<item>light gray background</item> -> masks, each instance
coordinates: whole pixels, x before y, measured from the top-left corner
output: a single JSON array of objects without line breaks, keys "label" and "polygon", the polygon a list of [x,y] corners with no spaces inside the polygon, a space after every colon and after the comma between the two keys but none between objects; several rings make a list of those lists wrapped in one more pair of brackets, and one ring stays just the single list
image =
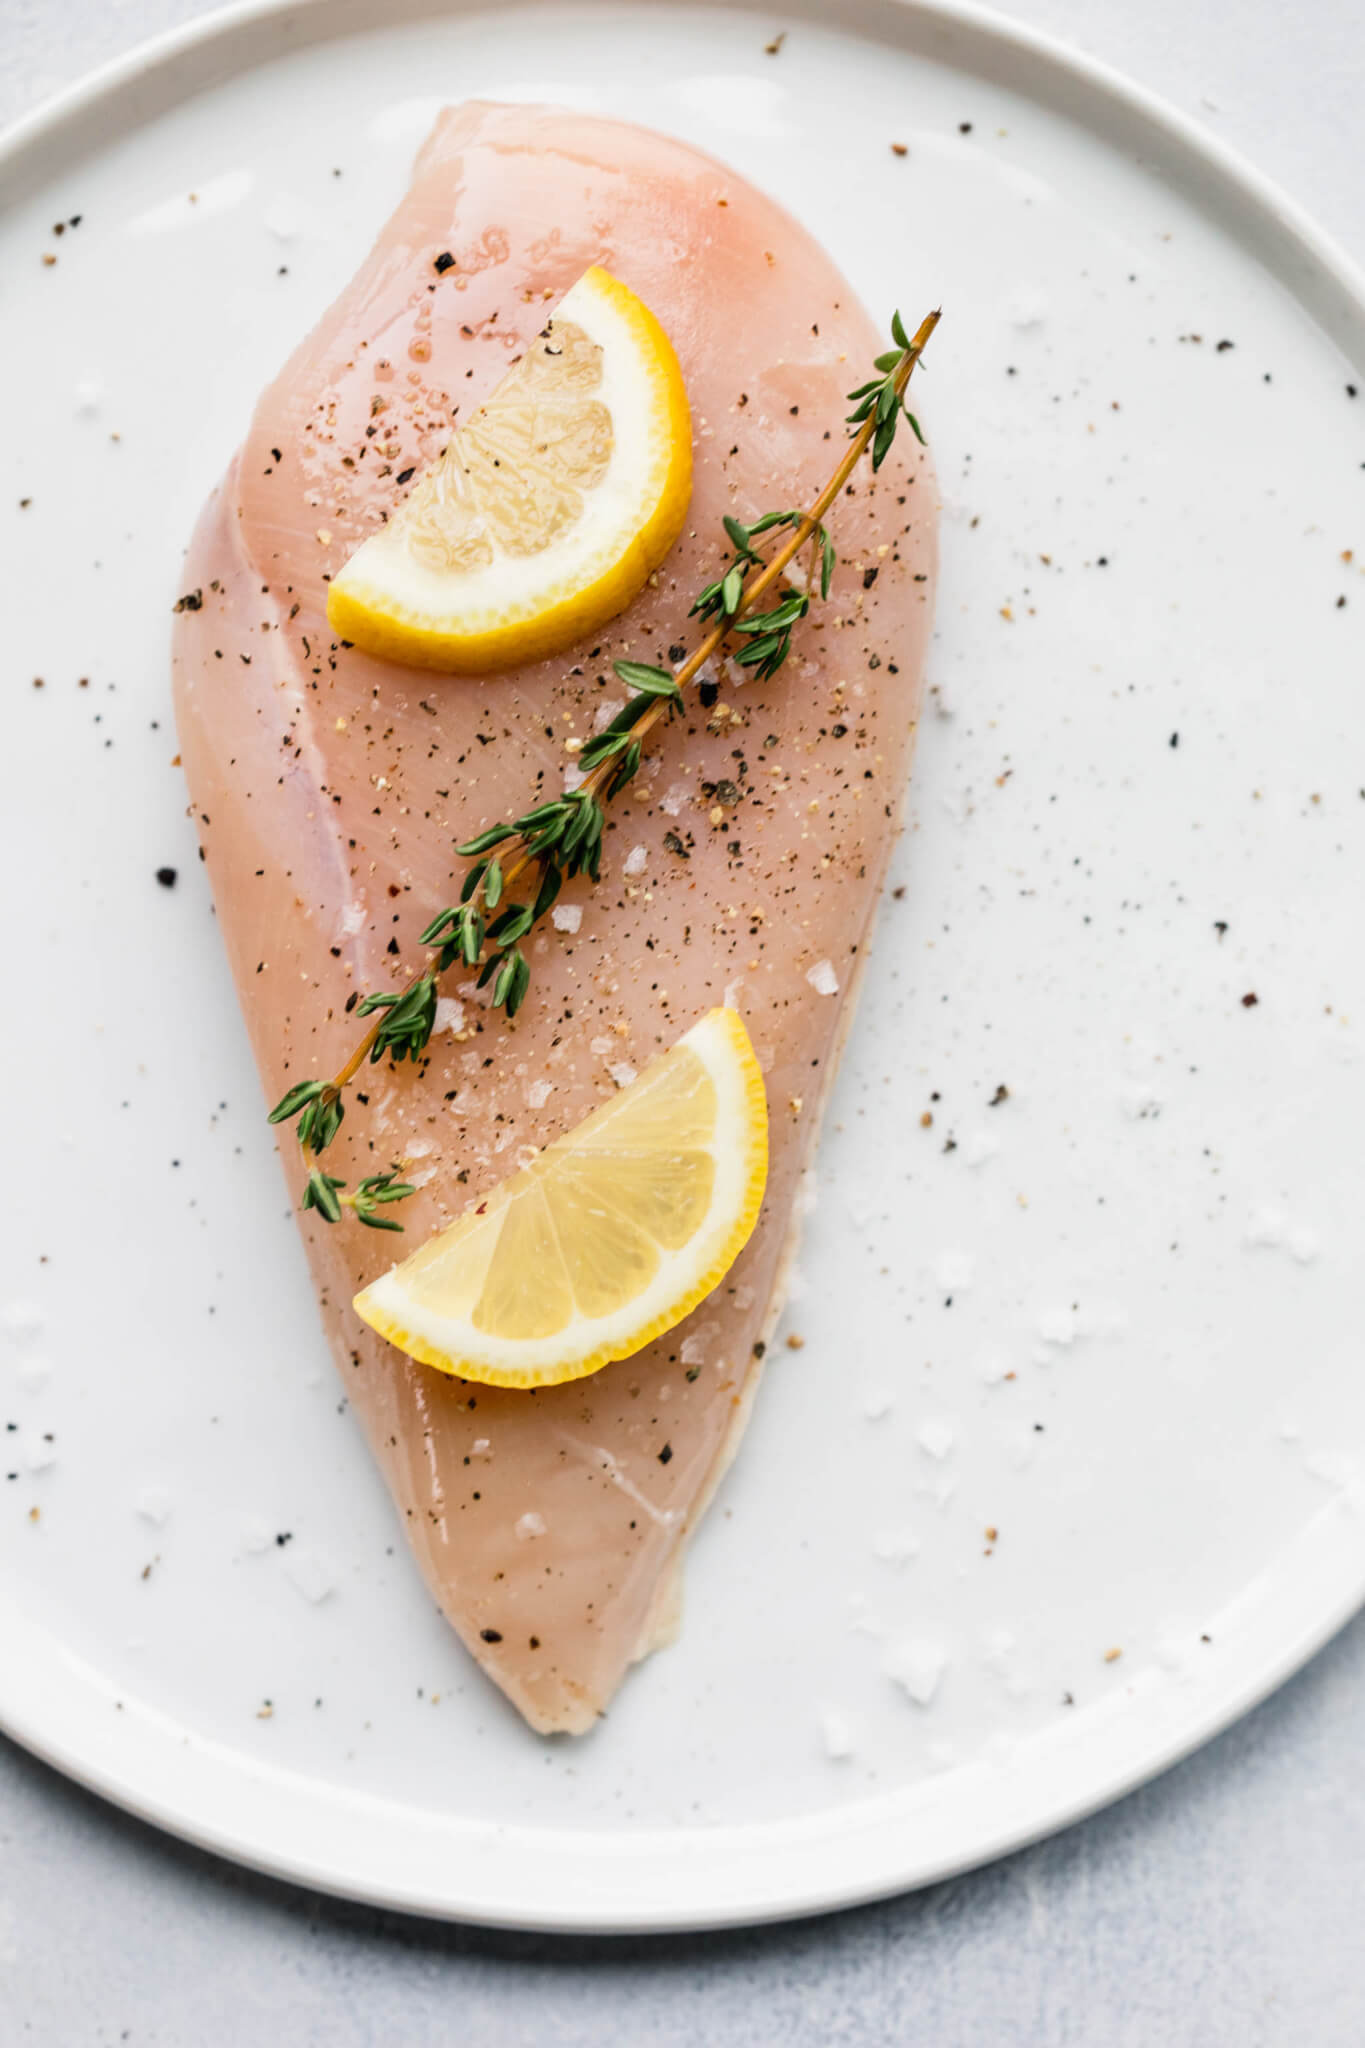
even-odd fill
[{"label": "light gray background", "polygon": [[[897,1902],[794,1927],[715,1936],[602,1942],[481,1934],[338,1904],[235,1870],[124,1817],[0,1740],[0,2048],[78,2048],[101,2043],[164,2048],[417,2048],[448,2041],[488,2048],[730,2048],[932,2043],[938,2048],[1363,2048],[1365,2035],[1365,1617],[1283,1692],[1206,1751],[1105,1815],[991,1869]],[[1365,22],[1358,0],[1144,0],[1029,0],[1002,9],[1108,60],[1218,132],[1280,182],[1358,257],[1365,257]],[[146,36],[210,10],[200,0],[0,0],[0,122]]]}]

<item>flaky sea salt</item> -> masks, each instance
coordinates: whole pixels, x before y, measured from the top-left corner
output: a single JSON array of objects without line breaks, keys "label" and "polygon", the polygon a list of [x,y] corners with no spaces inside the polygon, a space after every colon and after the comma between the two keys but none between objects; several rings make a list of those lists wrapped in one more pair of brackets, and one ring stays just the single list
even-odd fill
[{"label": "flaky sea salt", "polygon": [[846,1715],[832,1706],[820,1709],[818,1722],[822,1745],[826,1756],[833,1761],[847,1760],[852,1754],[854,1745],[852,1727]]},{"label": "flaky sea salt", "polygon": [[936,1278],[940,1287],[946,1291],[956,1293],[964,1291],[972,1281],[974,1269],[973,1261],[969,1255],[956,1251],[945,1251],[938,1259],[936,1267]]},{"label": "flaky sea salt", "polygon": [[457,1032],[464,1028],[465,1014],[464,1004],[456,998],[444,996],[437,998],[435,1018],[435,1030]]},{"label": "flaky sea salt", "polygon": [[1037,1326],[1039,1335],[1047,1343],[1068,1347],[1076,1340],[1077,1326],[1074,1310],[1061,1306],[1044,1312],[1039,1316]]},{"label": "flaky sea salt", "polygon": [[919,1554],[919,1540],[912,1531],[906,1528],[895,1530],[883,1532],[874,1539],[872,1546],[874,1555],[882,1561],[900,1567]]},{"label": "flaky sea salt", "polygon": [[688,801],[691,793],[686,784],[676,783],[670,786],[660,799],[660,808],[670,817],[679,816]]},{"label": "flaky sea salt", "polygon": [[937,1460],[945,1459],[952,1450],[955,1440],[955,1431],[951,1422],[944,1418],[927,1418],[919,1427],[916,1438],[919,1447],[928,1455]]},{"label": "flaky sea salt", "polygon": [[333,1575],[318,1554],[312,1551],[289,1548],[283,1554],[283,1570],[286,1577],[300,1595],[311,1604],[317,1604],[327,1598],[333,1589]]},{"label": "flaky sea salt", "polygon": [[826,958],[819,961],[807,970],[805,978],[817,993],[823,995],[832,995],[838,991],[839,985],[837,975],[830,960]]},{"label": "flaky sea salt", "polygon": [[637,1078],[637,1071],[627,1060],[613,1063],[608,1069],[609,1075],[620,1089],[628,1088]]},{"label": "flaky sea salt", "polygon": [[56,1462],[56,1448],[47,1433],[36,1431],[26,1431],[20,1438],[21,1449],[25,1465],[30,1472],[45,1471]]},{"label": "flaky sea salt", "polygon": [[519,1541],[528,1541],[547,1534],[547,1525],[542,1516],[533,1510],[520,1515],[514,1526],[514,1532]]},{"label": "flaky sea salt", "polygon": [[885,1658],[884,1669],[888,1677],[900,1686],[910,1700],[921,1707],[929,1705],[937,1691],[948,1662],[947,1654],[940,1644],[924,1639],[908,1639],[891,1647]]},{"label": "flaky sea salt", "polygon": [[538,1110],[544,1106],[553,1091],[553,1083],[543,1079],[529,1083],[526,1090],[526,1100],[528,1107]]},{"label": "flaky sea salt", "polygon": [[165,1487],[153,1485],[145,1488],[140,1492],[134,1504],[136,1513],[143,1519],[158,1527],[163,1526],[170,1516],[172,1505],[171,1496]]},{"label": "flaky sea salt", "polygon": [[625,859],[623,870],[627,877],[636,877],[644,873],[648,863],[648,850],[642,843],[633,847]]},{"label": "flaky sea salt", "polygon": [[43,1328],[44,1318],[42,1310],[34,1303],[23,1300],[8,1303],[0,1314],[0,1325],[13,1342],[22,1343],[35,1337]]},{"label": "flaky sea salt", "polygon": [[572,934],[580,929],[582,918],[582,906],[575,903],[557,904],[553,907],[551,914],[554,928],[562,932]]}]

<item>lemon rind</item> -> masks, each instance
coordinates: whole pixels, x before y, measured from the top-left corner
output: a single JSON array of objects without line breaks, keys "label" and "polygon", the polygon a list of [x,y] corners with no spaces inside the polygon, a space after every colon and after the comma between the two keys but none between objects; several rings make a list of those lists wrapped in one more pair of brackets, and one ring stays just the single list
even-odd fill
[{"label": "lemon rind", "polygon": [[631,290],[599,266],[593,266],[580,281],[634,337],[666,459],[644,478],[642,488],[648,494],[640,515],[607,539],[588,561],[586,582],[540,583],[524,612],[503,610],[486,624],[450,631],[434,613],[408,605],[359,568],[368,543],[363,543],[329,585],[327,616],[334,633],[366,652],[404,665],[451,673],[484,673],[555,655],[604,626],[626,608],[668,554],[686,521],[692,482],[691,420],[685,385],[673,346],[657,317]]}]

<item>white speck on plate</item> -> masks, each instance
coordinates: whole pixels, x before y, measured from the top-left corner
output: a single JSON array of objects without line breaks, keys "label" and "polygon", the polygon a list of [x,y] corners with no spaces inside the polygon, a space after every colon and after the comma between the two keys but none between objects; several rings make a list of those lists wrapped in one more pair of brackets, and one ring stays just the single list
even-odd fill
[{"label": "white speck on plate", "polygon": [[839,984],[836,972],[829,958],[824,958],[808,969],[805,978],[818,994],[829,996],[838,992]]},{"label": "white speck on plate", "polygon": [[1010,1440],[1007,1453],[1010,1468],[1015,1471],[1028,1470],[1036,1460],[1040,1443],[1040,1436],[1030,1428],[1025,1428],[1016,1433]]},{"label": "white speck on plate", "polygon": [[104,393],[103,382],[97,377],[88,377],[78,381],[75,387],[76,412],[80,415],[92,415],[97,411]]},{"label": "white speck on plate", "polygon": [[900,1567],[917,1555],[920,1549],[919,1541],[913,1532],[906,1528],[881,1533],[873,1540],[872,1547],[874,1553],[880,1560]]},{"label": "white speck on plate", "polygon": [[1306,1265],[1312,1263],[1318,1258],[1319,1244],[1315,1233],[1306,1227],[1298,1226],[1289,1231],[1288,1247],[1292,1256],[1298,1263]]},{"label": "white speck on plate", "polygon": [[854,1745],[852,1727],[846,1715],[838,1709],[824,1706],[819,1713],[818,1720],[821,1739],[825,1755],[832,1761],[846,1760],[852,1755]]},{"label": "white speck on plate", "polygon": [[303,232],[305,221],[304,212],[297,201],[285,195],[280,195],[270,201],[263,214],[263,222],[268,232],[281,242],[291,242]]},{"label": "white speck on plate", "polygon": [[1002,1384],[1011,1368],[1008,1357],[1002,1354],[994,1353],[987,1355],[980,1360],[977,1368],[979,1376],[986,1385],[991,1386]]},{"label": "white speck on plate", "polygon": [[1256,1210],[1249,1220],[1244,1235],[1244,1242],[1248,1248],[1276,1248],[1284,1243],[1287,1230],[1287,1219],[1281,1210],[1267,1206]]},{"label": "white speck on plate", "polygon": [[865,1396],[862,1406],[862,1416],[869,1421],[879,1421],[887,1417],[892,1411],[892,1401],[889,1393],[883,1388],[874,1388]]},{"label": "white speck on plate", "polygon": [[1048,310],[1048,300],[1043,291],[1036,287],[1025,286],[1016,290],[1009,299],[1007,311],[1011,326],[1017,331],[1025,332],[1042,325]]},{"label": "white speck on plate", "polygon": [[21,1344],[35,1337],[43,1329],[45,1319],[42,1311],[36,1304],[20,1300],[8,1304],[0,1314],[0,1325],[12,1341]]},{"label": "white speck on plate", "polygon": [[283,1569],[286,1577],[303,1598],[312,1604],[317,1604],[326,1599],[333,1589],[334,1581],[332,1573],[316,1552],[309,1550],[297,1550],[291,1547],[284,1552]]},{"label": "white speck on plate", "polygon": [[928,1706],[936,1694],[948,1662],[947,1652],[940,1644],[923,1638],[905,1639],[888,1651],[883,1667],[888,1677],[901,1687],[911,1701],[920,1706]]},{"label": "white speck on plate", "polygon": [[580,928],[582,920],[582,905],[575,903],[554,905],[551,913],[553,925],[559,931],[570,934],[576,933]]},{"label": "white speck on plate", "polygon": [[974,1263],[969,1255],[955,1251],[947,1251],[940,1256],[936,1268],[936,1278],[939,1286],[946,1291],[959,1292],[970,1286],[974,1272]]},{"label": "white speck on plate", "polygon": [[1002,1677],[1007,1673],[1017,1649],[1017,1641],[1012,1632],[1004,1628],[996,1628],[986,1631],[982,1639],[982,1661],[988,1668]]},{"label": "white speck on plate", "polygon": [[46,1470],[56,1462],[56,1447],[47,1440],[44,1433],[36,1431],[25,1431],[20,1439],[20,1447],[27,1470],[34,1472]]},{"label": "white speck on plate", "polygon": [[527,1511],[520,1516],[514,1525],[514,1533],[519,1541],[530,1541],[547,1533],[547,1524],[541,1515],[534,1511]]},{"label": "white speck on plate", "polygon": [[30,1354],[22,1359],[18,1367],[18,1376],[22,1384],[29,1386],[36,1386],[45,1382],[51,1374],[51,1362],[44,1355]]},{"label": "white speck on plate", "polygon": [[1078,1331],[1075,1314],[1070,1308],[1058,1307],[1044,1312],[1039,1316],[1037,1326],[1040,1337],[1047,1343],[1065,1347],[1070,1346],[1075,1340]]},{"label": "white speck on plate", "polygon": [[272,1533],[269,1526],[258,1517],[251,1517],[243,1524],[242,1535],[243,1548],[254,1554],[261,1554],[269,1548],[272,1540]]},{"label": "white speck on plate", "polygon": [[953,1424],[947,1418],[926,1418],[916,1433],[916,1440],[920,1448],[929,1456],[940,1461],[946,1458],[954,1447],[956,1433]]},{"label": "white speck on plate", "polygon": [[624,862],[624,874],[629,877],[635,877],[644,873],[648,863],[648,850],[645,845],[639,844],[631,848]]},{"label": "white speck on plate", "polygon": [[979,1167],[996,1155],[1000,1149],[999,1138],[983,1130],[978,1130],[963,1138],[960,1146],[965,1164],[970,1167]]},{"label": "white speck on plate", "polygon": [[156,1526],[163,1526],[169,1518],[172,1507],[171,1495],[165,1487],[155,1485],[144,1488],[139,1494],[134,1504],[136,1513],[143,1519]]}]

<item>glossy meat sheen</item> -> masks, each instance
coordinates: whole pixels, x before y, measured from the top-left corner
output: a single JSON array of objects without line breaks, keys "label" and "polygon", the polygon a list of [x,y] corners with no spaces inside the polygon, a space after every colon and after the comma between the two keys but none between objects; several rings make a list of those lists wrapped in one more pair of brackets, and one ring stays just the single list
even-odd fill
[{"label": "glossy meat sheen", "polygon": [[[838,456],[846,393],[883,343],[827,256],[772,202],[694,150],[625,125],[554,110],[472,104],[444,115],[422,151],[411,188],[353,282],[262,398],[240,457],[200,521],[186,581],[204,600],[177,620],[175,683],[183,756],[223,927],[269,1100],[295,1080],[336,1071],[358,1036],[347,998],[397,983],[423,958],[416,936],[456,886],[452,844],[562,784],[565,742],[622,700],[609,658],[664,659],[694,637],[685,617],[694,592],[715,573],[721,518],[809,502]],[[661,733],[642,778],[615,808],[599,887],[569,886],[582,926],[535,936],[530,997],[515,1024],[484,1012],[454,975],[427,1071],[367,1069],[327,1164],[349,1181],[401,1159],[422,1189],[402,1210],[406,1239],[302,1219],[330,1340],[431,1590],[470,1650],[536,1729],[583,1731],[605,1707],[629,1663],[668,1631],[679,1552],[732,1450],[776,1310],[798,1179],[809,1154],[908,775],[932,596],[936,502],[928,461],[904,432],[875,484],[864,468],[832,520],[841,556],[832,595],[768,685],[719,676],[719,700]],[[325,580],[396,496],[398,474],[439,452],[453,412],[485,396],[563,290],[598,261],[640,293],[671,333],[690,389],[697,477],[689,527],[652,587],[595,647],[481,681],[403,671],[336,646],[324,625]],[[354,1290],[588,1110],[726,996],[742,1008],[767,1079],[773,1143],[767,1202],[755,1236],[721,1288],[673,1334],[588,1380],[536,1395],[480,1390],[413,1364],[366,1331],[349,1307]],[[293,1194],[303,1178],[287,1131],[280,1148]]]}]

